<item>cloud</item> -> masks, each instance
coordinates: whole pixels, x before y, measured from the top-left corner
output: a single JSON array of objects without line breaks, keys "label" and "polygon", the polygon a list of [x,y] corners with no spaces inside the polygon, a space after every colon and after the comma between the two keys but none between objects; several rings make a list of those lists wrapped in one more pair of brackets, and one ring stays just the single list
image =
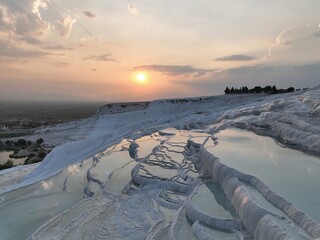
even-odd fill
[{"label": "cloud", "polygon": [[69,35],[75,20],[67,13],[65,15],[59,7],[49,0],[25,0],[21,1],[15,0],[0,0],[0,43],[1,47],[0,52],[0,56],[8,57],[17,61],[21,58],[37,58],[52,55],[48,52],[33,48],[33,46],[40,46],[44,49],[49,50],[66,50],[68,49],[57,48],[43,47],[45,41],[53,34],[58,34],[62,37]]},{"label": "cloud", "polygon": [[128,9],[131,14],[137,16],[139,16],[139,12],[135,5],[134,5],[130,3],[128,5]]},{"label": "cloud", "polygon": [[11,45],[10,42],[0,40],[0,56],[8,57],[13,58],[38,58],[50,55],[50,53],[41,51],[33,50],[25,50],[21,48]]},{"label": "cloud", "polygon": [[314,32],[313,31],[312,36],[316,38],[320,38],[320,32]]},{"label": "cloud", "polygon": [[286,33],[290,32],[295,29],[294,27],[290,27],[288,28],[283,30],[277,37],[275,41],[276,46],[284,45],[288,45],[288,41],[286,41],[284,40],[285,34],[288,34]]},{"label": "cloud", "polygon": [[83,11],[83,14],[89,18],[95,18],[96,16],[97,15],[89,11]]},{"label": "cloud", "polygon": [[19,16],[15,18],[15,21],[13,26],[11,26],[11,30],[14,30],[14,33],[21,37],[22,40],[27,39],[35,39],[35,37],[39,37],[44,33],[42,32],[46,32],[48,28],[48,24],[47,23],[42,21],[38,18],[36,17],[32,14],[27,13],[27,14]]},{"label": "cloud", "polygon": [[194,77],[199,77],[204,75],[215,70],[211,69],[201,69],[195,68],[189,65],[140,65],[142,66],[137,66],[132,69],[135,71],[148,71],[159,72],[166,75],[172,76],[187,75],[191,75]]},{"label": "cloud", "polygon": [[245,55],[228,55],[230,56],[226,56],[215,59],[217,61],[248,61],[255,60],[256,58],[251,56]]},{"label": "cloud", "polygon": [[66,14],[60,18],[57,22],[57,26],[56,28],[60,34],[61,37],[69,36],[72,29],[73,24],[77,21],[76,20],[72,18],[69,14]]},{"label": "cloud", "polygon": [[47,2],[43,0],[35,0],[13,1],[3,0],[0,4],[0,33],[7,33],[9,38],[16,41],[22,41],[29,44],[36,45],[42,44],[41,43],[40,37],[49,30],[50,24],[43,19],[41,14],[42,10],[47,10],[48,6]]},{"label": "cloud", "polygon": [[69,67],[72,65],[70,63],[66,62],[57,62],[53,64],[54,67],[59,68],[64,68]]},{"label": "cloud", "polygon": [[37,0],[33,2],[32,10],[32,14],[33,13],[38,16],[39,19],[42,20],[42,17],[40,13],[40,8],[47,9],[48,9],[48,6],[49,2],[47,1],[41,0]]},{"label": "cloud", "polygon": [[61,45],[56,45],[54,46],[48,46],[44,47],[44,49],[53,50],[59,51],[60,50],[73,50],[73,48],[65,47]]},{"label": "cloud", "polygon": [[267,74],[275,71],[275,67],[273,66],[259,64],[257,65],[249,66],[245,66],[234,68],[232,68],[224,70],[218,74],[228,74],[229,76],[232,75],[232,76],[239,75],[251,76],[251,79],[253,76],[257,76],[263,74]]},{"label": "cloud", "polygon": [[35,45],[42,45],[42,41],[41,41],[36,38],[28,36],[23,36],[19,39],[30,44]]},{"label": "cloud", "polygon": [[[271,56],[272,55],[272,51],[273,49],[278,47],[282,45],[285,46],[291,44],[291,41],[287,40],[284,39],[285,35],[290,32],[294,30],[296,28],[292,27],[289,27],[280,32],[280,33],[273,42],[269,45],[268,50],[267,56]],[[265,57],[266,59],[266,56]]]},{"label": "cloud", "polygon": [[94,55],[87,57],[84,58],[84,60],[90,60],[99,61],[103,61],[107,62],[109,61],[113,62],[117,62],[119,61],[111,57],[113,55],[111,54],[104,54],[102,55]]},{"label": "cloud", "polygon": [[175,84],[183,85],[196,91],[200,92],[204,95],[223,94],[223,90],[228,86],[238,87],[247,86],[251,88],[257,86],[275,85],[279,88],[287,88],[291,86],[296,88],[313,87],[319,85],[320,66],[320,62],[315,62],[304,65],[280,65],[276,66],[267,64],[259,64],[251,66],[240,67],[227,69],[207,75],[205,78],[195,80],[186,80],[186,79],[177,81],[173,80],[171,82]]},{"label": "cloud", "polygon": [[307,64],[295,66],[293,68],[297,70],[308,72],[312,73],[313,72],[317,72],[318,77],[320,73],[320,64],[319,62],[315,62],[313,63]]},{"label": "cloud", "polygon": [[278,65],[288,64],[295,65],[304,64],[312,62],[318,61],[320,52],[319,37],[320,39],[320,32],[318,27],[313,25],[308,26],[294,27],[283,30],[277,37],[274,41],[268,48],[267,52],[264,57],[263,61],[266,63]]},{"label": "cloud", "polygon": [[9,30],[12,25],[14,24],[14,20],[12,16],[8,13],[8,11],[7,7],[3,6],[0,5],[0,31],[3,30],[1,31],[5,30]]}]

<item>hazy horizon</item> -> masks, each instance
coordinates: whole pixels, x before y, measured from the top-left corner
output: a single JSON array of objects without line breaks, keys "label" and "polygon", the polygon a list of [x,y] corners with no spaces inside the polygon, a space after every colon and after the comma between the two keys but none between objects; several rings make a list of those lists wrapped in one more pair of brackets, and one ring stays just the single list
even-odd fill
[{"label": "hazy horizon", "polygon": [[0,0],[0,100],[8,102],[102,102],[137,101],[171,98],[216,95],[222,94],[226,86],[234,87],[275,85],[279,88],[293,87],[297,88],[312,87],[320,84],[320,18],[318,13],[320,2],[309,0],[302,1],[289,0],[256,1],[252,0],[232,1],[203,0],[200,4],[190,0],[183,1],[173,0],[153,1],[133,0],[127,1],[111,0],[107,2],[96,1],[28,0]]}]

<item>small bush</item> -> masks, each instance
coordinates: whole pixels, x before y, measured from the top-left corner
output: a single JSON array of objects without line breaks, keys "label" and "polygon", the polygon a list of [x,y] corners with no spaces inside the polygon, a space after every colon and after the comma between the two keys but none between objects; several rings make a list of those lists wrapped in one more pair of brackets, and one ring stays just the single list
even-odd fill
[{"label": "small bush", "polygon": [[40,151],[38,154],[38,157],[41,158],[45,158],[46,154],[44,151]]},{"label": "small bush", "polygon": [[1,165],[0,163],[0,170],[7,169],[13,167],[13,161],[12,160],[8,160],[7,162]]},{"label": "small bush", "polygon": [[17,146],[26,146],[27,142],[25,139],[18,139],[17,143],[16,141],[15,144]]}]

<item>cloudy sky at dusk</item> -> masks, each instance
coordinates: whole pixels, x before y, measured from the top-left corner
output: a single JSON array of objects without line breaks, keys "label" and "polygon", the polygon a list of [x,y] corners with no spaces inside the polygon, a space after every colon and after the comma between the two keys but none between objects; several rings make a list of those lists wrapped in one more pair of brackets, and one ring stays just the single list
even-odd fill
[{"label": "cloudy sky at dusk", "polygon": [[141,0],[132,1],[116,0],[0,0],[0,100],[90,100],[121,101],[221,94],[226,86],[239,86],[274,85],[281,87],[312,87],[320,84],[320,0],[272,0],[268,1],[256,0],[227,0],[223,1],[211,0],[163,0],[159,1]]}]

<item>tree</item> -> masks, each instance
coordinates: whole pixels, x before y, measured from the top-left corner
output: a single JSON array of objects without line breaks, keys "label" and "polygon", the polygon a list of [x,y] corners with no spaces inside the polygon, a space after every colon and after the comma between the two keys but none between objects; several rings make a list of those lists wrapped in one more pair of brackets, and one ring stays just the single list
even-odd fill
[{"label": "tree", "polygon": [[38,153],[38,157],[43,159],[44,158],[46,157],[46,153],[42,150]]},{"label": "tree", "polygon": [[25,146],[27,143],[28,142],[24,139],[18,139],[17,143],[16,141],[15,144],[17,146]]},{"label": "tree", "polygon": [[261,86],[255,86],[257,87],[253,87],[255,88],[253,89],[255,93],[261,93],[262,91],[262,90]]},{"label": "tree", "polygon": [[290,87],[286,90],[289,92],[294,92],[295,91],[294,87]]},{"label": "tree", "polygon": [[271,93],[272,91],[272,87],[270,86],[265,86],[265,89],[264,87],[263,92],[267,93]]},{"label": "tree", "polygon": [[230,94],[230,90],[227,86],[224,92],[226,93],[224,94]]},{"label": "tree", "polygon": [[278,92],[278,91],[275,85],[272,87],[272,93],[274,93],[274,94]]},{"label": "tree", "polygon": [[7,160],[7,162],[1,165],[0,163],[0,170],[1,170],[13,167],[13,161],[11,160]]},{"label": "tree", "polygon": [[246,93],[245,94],[249,93],[249,90],[247,86],[243,86],[242,89],[242,93]]}]

